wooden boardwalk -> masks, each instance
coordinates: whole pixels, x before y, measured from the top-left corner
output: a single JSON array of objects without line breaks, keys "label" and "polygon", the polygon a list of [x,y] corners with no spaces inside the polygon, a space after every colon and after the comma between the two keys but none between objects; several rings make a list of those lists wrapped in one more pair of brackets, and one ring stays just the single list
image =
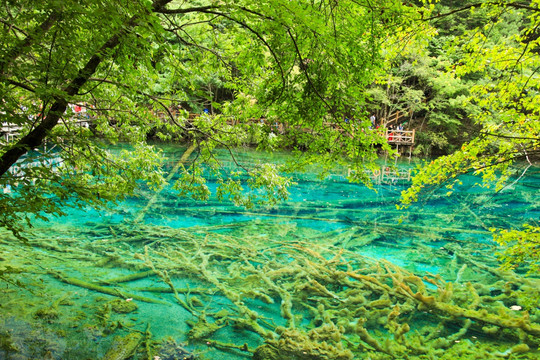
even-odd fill
[{"label": "wooden boardwalk", "polygon": [[2,122],[1,131],[1,133],[6,143],[13,141],[19,134],[22,129],[20,125],[8,123],[9,122]]},{"label": "wooden boardwalk", "polygon": [[415,129],[411,130],[387,130],[385,135],[387,140],[389,144],[404,145],[414,145],[415,141]]},{"label": "wooden boardwalk", "polygon": [[[5,144],[9,143],[15,140],[21,133],[23,127],[19,125],[6,122],[2,122],[2,125],[0,129],[0,133],[2,137]],[[74,117],[69,120],[70,124],[81,127],[89,128],[92,121],[92,118],[86,118]]]}]

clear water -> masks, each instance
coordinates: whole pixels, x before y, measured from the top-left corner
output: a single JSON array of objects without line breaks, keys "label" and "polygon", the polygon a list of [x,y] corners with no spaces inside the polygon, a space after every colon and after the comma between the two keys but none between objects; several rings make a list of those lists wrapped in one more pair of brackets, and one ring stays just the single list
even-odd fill
[{"label": "clear water", "polygon": [[[401,191],[407,187],[407,181],[391,180],[375,184],[376,192],[345,180],[347,169],[338,169],[323,182],[314,173],[294,174],[297,184],[290,189],[290,200],[270,208],[243,209],[214,199],[204,202],[181,198],[169,187],[157,193],[144,192],[111,211],[73,210],[66,217],[39,224],[28,234],[29,244],[22,244],[5,232],[0,243],[0,284],[2,288],[0,311],[0,359],[158,359],[246,359],[256,352],[256,359],[440,359],[539,358],[540,310],[538,306],[540,282],[535,276],[524,277],[523,271],[508,273],[499,271],[489,227],[517,228],[540,219],[540,168],[530,168],[523,178],[498,193],[473,186],[479,179],[464,175],[463,184],[451,198],[438,191],[404,212],[395,209]],[[283,161],[287,154],[268,155],[245,151],[237,154],[241,163],[252,164],[260,160]],[[163,146],[171,168],[185,150],[181,147]],[[255,349],[265,342],[280,350],[271,355]],[[144,273],[139,279],[114,282],[121,276]],[[435,304],[428,305],[417,296],[433,297]],[[406,163],[399,166],[405,172],[413,166]],[[121,312],[135,303],[136,311]]]}]

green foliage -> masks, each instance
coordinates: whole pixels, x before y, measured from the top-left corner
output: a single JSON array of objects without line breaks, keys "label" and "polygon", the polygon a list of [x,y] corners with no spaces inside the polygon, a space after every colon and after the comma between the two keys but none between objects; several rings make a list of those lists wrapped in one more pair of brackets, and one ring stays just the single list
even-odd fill
[{"label": "green foliage", "polygon": [[[459,12],[475,18],[480,12],[482,21],[472,30],[464,29],[462,36],[457,36],[449,50],[451,55],[459,56],[460,61],[451,72],[456,79],[465,78],[476,80],[462,106],[473,106],[476,110],[471,114],[479,130],[478,135],[450,155],[438,158],[421,168],[413,180],[412,186],[401,194],[404,206],[418,200],[419,194],[431,191],[445,184],[451,194],[457,175],[471,173],[482,176],[483,180],[482,186],[493,186],[495,191],[501,190],[512,172],[512,164],[517,161],[526,161],[532,164],[540,153],[540,105],[539,101],[540,79],[537,74],[539,39],[535,34],[540,23],[538,1],[533,1],[530,7],[510,2],[486,3],[477,8]],[[529,228],[519,237],[517,232],[503,230],[495,239],[506,245],[512,237],[520,246],[511,245],[503,257],[507,267],[513,262],[531,261],[531,269],[538,269],[536,265],[538,258],[536,232]]]},{"label": "green foliage", "polygon": [[[380,120],[399,110],[410,127],[420,129],[418,154],[459,150],[450,157],[440,158],[419,173],[403,202],[415,201],[419,192],[453,180],[457,174],[471,171],[482,175],[487,183],[498,179],[501,187],[512,160],[531,157],[538,152],[538,113],[537,40],[538,11],[505,2],[468,8],[469,2],[436,5],[426,2],[422,8],[394,0],[380,2],[334,1],[303,2],[286,0],[205,2],[190,5],[168,0],[121,2],[66,1],[55,2],[41,0],[7,4],[0,12],[7,25],[0,30],[0,38],[5,45],[0,51],[0,105],[4,121],[22,128],[19,139],[4,144],[0,152],[0,185],[17,191],[0,195],[0,224],[17,232],[35,216],[62,215],[62,206],[102,206],[135,194],[139,186],[159,187],[165,180],[160,170],[159,154],[144,142],[152,135],[163,140],[186,139],[198,145],[196,160],[183,170],[176,185],[179,195],[207,199],[213,194],[205,184],[205,170],[218,178],[217,196],[242,205],[271,204],[287,197],[286,187],[292,182],[282,172],[299,170],[318,163],[324,173],[339,163],[351,167],[351,180],[370,184],[366,169],[373,169],[378,149],[390,150],[381,131],[370,129],[369,111],[378,110]],[[299,157],[284,166],[234,164],[235,168],[224,171],[213,155],[217,149],[241,146],[256,142],[261,150],[292,149]],[[93,126],[89,128],[77,126],[70,105],[85,105]],[[128,153],[105,151],[108,146],[126,142],[133,146]],[[462,144],[475,129],[481,129],[480,136]],[[439,21],[436,28],[424,19],[431,17]],[[203,109],[209,109],[210,115],[194,116]],[[457,17],[444,16],[449,11]]]},{"label": "green foliage", "polygon": [[[453,178],[460,173],[472,172],[483,176],[485,183],[499,179],[497,188],[501,187],[508,174],[509,165],[515,160],[526,160],[538,153],[540,134],[540,122],[531,120],[538,116],[538,93],[540,86],[538,77],[534,76],[537,55],[532,49],[538,46],[535,41],[524,43],[524,35],[510,38],[512,42],[503,44],[490,44],[489,48],[483,47],[486,43],[482,39],[486,38],[482,30],[489,27],[487,25],[477,31],[467,45],[468,55],[462,59],[462,64],[455,69],[456,76],[463,76],[473,73],[481,73],[485,81],[470,88],[471,94],[464,103],[474,105],[478,110],[474,115],[477,125],[481,127],[480,136],[464,144],[460,149],[449,156],[438,158],[420,172],[411,188],[405,193],[405,202],[416,198],[417,194],[427,186],[440,184]],[[509,11],[504,5],[492,7],[489,12],[493,15],[504,10]],[[534,28],[538,21],[537,16],[530,16],[528,28]],[[529,30],[524,30],[522,34],[527,34]],[[489,22],[489,26],[497,26]],[[498,171],[502,176],[498,177]]]},{"label": "green foliage", "polygon": [[[280,169],[266,164],[259,164],[238,175],[234,171],[221,174],[220,198],[229,197],[238,204],[271,203],[287,197],[286,187],[291,181],[279,171],[298,169],[316,162],[328,169],[338,163],[352,161],[358,175],[353,180],[369,182],[362,169],[369,168],[376,157],[375,144],[386,146],[382,135],[368,128],[365,87],[372,82],[383,63],[380,47],[396,33],[404,34],[408,25],[421,15],[416,8],[395,0],[385,0],[375,5],[368,1],[324,1],[308,2],[287,0],[203,2],[190,4],[167,0],[120,2],[69,1],[57,2],[40,0],[6,4],[0,11],[6,25],[0,31],[0,39],[5,46],[0,51],[0,109],[5,115],[3,121],[23,127],[17,140],[4,144],[0,153],[0,185],[17,191],[0,195],[0,224],[18,232],[22,220],[31,223],[32,216],[63,215],[62,206],[102,206],[135,194],[141,183],[157,188],[164,180],[159,168],[159,155],[144,144],[149,134],[165,140],[186,139],[199,145],[197,160],[184,172],[176,186],[180,194],[204,199],[211,195],[203,180],[203,164],[219,172],[212,154],[218,147],[233,147],[256,141],[262,149],[296,148],[303,158]],[[89,129],[73,123],[74,105],[84,105],[93,125]],[[123,142],[137,145],[128,153],[110,153],[105,147]],[[21,165],[21,160],[27,163],[22,172],[7,171]],[[206,108],[212,116],[190,116]],[[41,147],[46,142],[52,153]]]},{"label": "green foliage", "polygon": [[[401,41],[386,46],[386,74],[380,77],[367,91],[371,98],[370,107],[377,115],[381,126],[403,124],[407,129],[416,129],[415,154],[425,156],[450,153],[468,139],[462,135],[471,131],[471,117],[475,110],[475,106],[463,106],[472,84],[451,74],[452,63],[441,49],[447,40],[438,33],[437,28],[424,26],[417,28],[415,37],[405,34]],[[402,41],[407,41],[407,46],[403,48]],[[441,51],[434,51],[434,46],[438,46]]]},{"label": "green foliage", "polygon": [[523,265],[528,269],[530,273],[540,272],[540,226],[527,224],[523,224],[523,230],[510,230],[506,229],[500,230],[493,229],[494,235],[494,240],[501,245],[503,249],[499,254],[504,269],[514,269],[519,265]]}]

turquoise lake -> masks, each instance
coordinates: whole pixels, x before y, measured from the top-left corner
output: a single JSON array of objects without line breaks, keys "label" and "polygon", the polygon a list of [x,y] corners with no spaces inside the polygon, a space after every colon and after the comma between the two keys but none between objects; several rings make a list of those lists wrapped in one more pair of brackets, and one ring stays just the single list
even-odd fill
[{"label": "turquoise lake", "polygon": [[[69,209],[67,216],[36,223],[24,244],[3,230],[0,245],[0,284],[3,293],[0,308],[0,359],[350,359],[540,359],[540,277],[519,268],[514,271],[500,271],[496,253],[500,250],[492,241],[491,228],[519,229],[524,223],[537,224],[540,218],[540,168],[519,166],[505,188],[498,192],[473,185],[481,180],[469,174],[460,178],[463,182],[450,197],[443,187],[404,211],[395,209],[402,191],[408,187],[408,173],[416,165],[405,160],[398,162],[399,178],[381,158],[381,177],[374,178],[374,190],[346,181],[347,169],[338,167],[324,181],[312,172],[292,174],[297,184],[290,188],[290,199],[271,207],[242,208],[212,198],[205,202],[182,198],[169,186],[157,192],[144,191],[111,210]],[[246,150],[237,152],[238,162],[251,166],[259,161],[281,162],[287,154],[261,154]],[[185,148],[163,145],[167,172],[181,158]],[[231,163],[224,152],[221,158],[226,169]],[[216,186],[209,175],[210,190]]]}]

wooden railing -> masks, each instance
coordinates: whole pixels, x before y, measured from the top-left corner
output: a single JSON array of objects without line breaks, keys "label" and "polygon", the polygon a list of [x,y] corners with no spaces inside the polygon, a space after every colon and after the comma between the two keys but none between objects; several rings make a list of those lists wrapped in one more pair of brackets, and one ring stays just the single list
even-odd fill
[{"label": "wooden railing", "polygon": [[386,130],[386,138],[388,142],[388,143],[395,144],[411,145],[414,144],[415,138],[415,130],[392,130],[388,129],[390,130]]},{"label": "wooden railing", "polygon": [[401,117],[401,113],[400,111],[396,111],[388,116],[383,122],[383,124],[387,125],[395,123],[396,124],[400,123],[399,122],[399,118]]},{"label": "wooden railing", "polygon": [[[385,136],[389,144],[406,145],[413,145],[415,141],[415,130],[395,130],[386,130]],[[22,127],[18,125],[3,122],[0,133],[3,135],[5,141],[8,142],[14,140],[19,134],[22,129]],[[281,133],[285,132],[285,125],[274,121],[271,125],[268,120],[262,119],[253,119],[249,122],[265,124],[270,126],[278,132]],[[75,117],[70,118],[70,122],[82,127],[89,127],[93,118],[87,117],[73,116]],[[329,128],[342,132],[345,130],[338,124],[328,122],[324,124]],[[227,118],[227,123],[233,126],[237,124],[238,120],[233,117]],[[199,114],[189,114],[190,119],[200,116]]]},{"label": "wooden railing", "polygon": [[1,131],[0,131],[3,136],[5,141],[8,142],[12,141],[18,135],[22,128],[22,127],[16,124],[14,124],[6,122],[2,122]]},{"label": "wooden railing", "polygon": [[[2,122],[2,125],[0,129],[0,133],[6,143],[13,141],[19,136],[23,127],[19,125],[6,122]],[[94,119],[87,117],[74,116],[74,117],[68,119],[69,123],[81,127],[89,128],[91,123]]]}]

